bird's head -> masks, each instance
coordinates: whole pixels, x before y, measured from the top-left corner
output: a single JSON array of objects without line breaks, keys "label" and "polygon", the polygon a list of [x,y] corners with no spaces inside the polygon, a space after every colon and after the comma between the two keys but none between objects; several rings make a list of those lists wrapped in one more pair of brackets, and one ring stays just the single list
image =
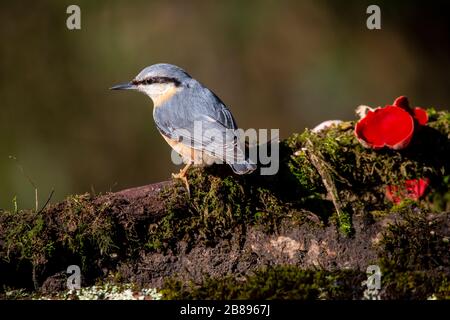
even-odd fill
[{"label": "bird's head", "polygon": [[155,103],[165,95],[187,84],[193,78],[182,69],[174,65],[161,63],[149,66],[145,68],[131,81],[127,83],[117,85],[110,88],[112,90],[136,90],[147,94]]}]

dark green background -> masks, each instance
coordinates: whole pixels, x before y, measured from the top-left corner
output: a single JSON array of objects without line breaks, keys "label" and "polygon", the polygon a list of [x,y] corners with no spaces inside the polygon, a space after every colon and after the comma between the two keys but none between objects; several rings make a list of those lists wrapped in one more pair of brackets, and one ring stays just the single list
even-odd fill
[{"label": "dark green background", "polygon": [[[391,103],[398,95],[408,95],[414,105],[447,109],[449,101],[449,16],[441,1],[423,1],[421,5],[408,1],[92,1],[0,1],[0,207],[11,208],[15,194],[20,208],[34,206],[34,188],[9,156],[15,156],[38,188],[41,205],[46,200],[51,190],[55,188],[53,203],[69,194],[90,191],[105,192],[167,179],[177,168],[171,164],[169,148],[157,132],[152,120],[152,104],[149,98],[133,92],[112,92],[108,90],[111,85],[131,79],[145,66],[160,62],[172,63],[182,67],[214,91],[231,109],[239,125],[244,128],[280,128],[282,138],[328,119],[354,119],[354,109],[360,104],[375,106]],[[380,4],[382,12],[382,31],[371,31],[366,28],[366,9],[369,4]],[[78,4],[81,8],[82,30],[72,32],[66,28],[66,9],[69,4]]]}]

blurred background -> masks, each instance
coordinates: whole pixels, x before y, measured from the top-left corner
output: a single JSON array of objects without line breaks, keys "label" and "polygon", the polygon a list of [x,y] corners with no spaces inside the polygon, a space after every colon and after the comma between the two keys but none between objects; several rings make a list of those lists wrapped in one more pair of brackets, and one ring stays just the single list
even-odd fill
[{"label": "blurred background", "polygon": [[[447,109],[450,103],[449,80],[449,13],[444,8],[445,1],[423,1],[419,4],[409,1],[173,1],[0,1],[0,208],[9,209],[13,207],[12,199],[16,196],[19,208],[34,208],[34,189],[28,178],[36,185],[41,205],[46,201],[51,190],[56,190],[51,202],[56,202],[73,193],[114,191],[168,179],[177,168],[171,164],[169,147],[158,133],[152,119],[152,101],[145,96],[134,92],[112,92],[107,89],[115,84],[130,80],[144,67],[159,62],[173,63],[180,66],[215,92],[231,109],[241,128],[279,128],[283,138],[329,119],[355,119],[354,108],[361,104],[376,106],[390,104],[398,95],[407,95],[414,105]],[[373,31],[366,29],[366,7],[371,4],[379,4],[382,15],[382,29]],[[66,7],[75,3],[81,7],[81,30],[67,30],[66,25]]]}]

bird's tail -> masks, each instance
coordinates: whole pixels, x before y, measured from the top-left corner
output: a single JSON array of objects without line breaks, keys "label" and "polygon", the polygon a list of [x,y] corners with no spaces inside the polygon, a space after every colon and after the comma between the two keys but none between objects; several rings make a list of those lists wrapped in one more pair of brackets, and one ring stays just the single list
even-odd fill
[{"label": "bird's tail", "polygon": [[257,169],[257,165],[255,164],[253,164],[247,161],[245,161],[245,162],[237,164],[232,164],[230,165],[234,173],[241,175],[244,174],[250,173]]}]

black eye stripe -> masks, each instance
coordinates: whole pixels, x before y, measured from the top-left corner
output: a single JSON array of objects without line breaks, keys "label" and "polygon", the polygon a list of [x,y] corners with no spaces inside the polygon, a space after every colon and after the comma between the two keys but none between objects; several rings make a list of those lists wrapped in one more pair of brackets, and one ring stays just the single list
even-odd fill
[{"label": "black eye stripe", "polygon": [[182,85],[181,84],[181,83],[178,79],[170,77],[151,77],[141,80],[134,80],[133,79],[132,84],[137,85],[144,84],[163,83],[172,83],[176,86]]}]

